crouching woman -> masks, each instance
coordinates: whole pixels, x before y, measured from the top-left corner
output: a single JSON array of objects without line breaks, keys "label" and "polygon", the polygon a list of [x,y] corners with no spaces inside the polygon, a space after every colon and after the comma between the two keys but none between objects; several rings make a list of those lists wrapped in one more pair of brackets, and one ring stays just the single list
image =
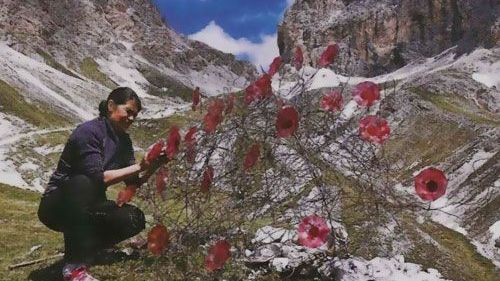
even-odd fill
[{"label": "crouching woman", "polygon": [[130,137],[126,132],[141,109],[141,101],[135,92],[129,88],[123,87],[112,91],[106,100],[99,105],[99,117],[81,124],[72,132],[65,146],[55,171],[51,177],[41,200],[38,212],[39,220],[52,230],[63,232],[65,248],[63,275],[66,280],[94,280],[87,271],[87,265],[98,251],[109,247],[141,232],[145,227],[145,220],[143,212],[135,206],[126,204],[120,207],[113,201],[107,200],[105,192],[108,186],[123,181],[127,184],[138,184],[145,179],[139,177],[141,172],[148,171],[144,174],[151,174],[150,169],[159,166],[144,159],[136,164]]}]

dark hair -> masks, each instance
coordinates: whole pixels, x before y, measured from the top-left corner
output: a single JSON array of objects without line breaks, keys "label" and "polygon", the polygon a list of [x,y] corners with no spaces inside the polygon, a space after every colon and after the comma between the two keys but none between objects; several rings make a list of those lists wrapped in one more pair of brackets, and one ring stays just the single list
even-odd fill
[{"label": "dark hair", "polygon": [[142,108],[141,101],[136,92],[131,89],[127,87],[120,87],[115,89],[111,92],[106,100],[102,100],[99,105],[99,117],[108,117],[108,104],[109,100],[113,100],[114,104],[120,105],[124,104],[130,100],[135,100],[139,112]]}]

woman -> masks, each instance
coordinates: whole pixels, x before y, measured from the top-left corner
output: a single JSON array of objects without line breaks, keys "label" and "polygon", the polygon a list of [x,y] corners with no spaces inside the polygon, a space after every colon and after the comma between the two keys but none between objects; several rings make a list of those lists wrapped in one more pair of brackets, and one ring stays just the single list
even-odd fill
[{"label": "woman", "polygon": [[140,163],[135,163],[133,148],[129,136],[126,132],[135,119],[142,106],[139,98],[135,92],[129,88],[123,87],[112,91],[106,100],[99,105],[99,117],[79,125],[70,136],[61,155],[56,170],[51,177],[41,200],[38,212],[39,219],[51,229],[64,233],[65,253],[65,265],[62,272],[66,280],[96,280],[87,273],[85,265],[97,251],[106,248],[137,234],[145,228],[145,221],[143,212],[134,206],[126,204],[119,208],[114,201],[107,200],[105,193],[107,186],[123,181],[127,184],[139,184],[147,179],[139,176],[141,172],[146,171],[145,175],[150,175],[158,163],[148,163],[145,156]]}]

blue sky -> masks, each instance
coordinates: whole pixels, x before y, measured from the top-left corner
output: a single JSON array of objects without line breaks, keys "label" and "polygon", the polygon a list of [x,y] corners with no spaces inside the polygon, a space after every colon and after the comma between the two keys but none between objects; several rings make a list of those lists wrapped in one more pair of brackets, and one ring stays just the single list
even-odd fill
[{"label": "blue sky", "polygon": [[222,51],[234,54],[238,57],[248,59],[257,66],[262,65],[265,69],[273,58],[278,55],[277,41],[277,26],[281,19],[285,10],[295,0],[154,0],[160,11],[167,20],[170,27],[192,39],[200,41]]}]

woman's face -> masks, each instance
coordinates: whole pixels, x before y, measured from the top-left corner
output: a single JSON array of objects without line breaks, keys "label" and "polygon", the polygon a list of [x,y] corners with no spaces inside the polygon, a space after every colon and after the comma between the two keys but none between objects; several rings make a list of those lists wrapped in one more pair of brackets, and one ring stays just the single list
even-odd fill
[{"label": "woman's face", "polygon": [[136,118],[138,113],[138,109],[136,101],[134,99],[130,99],[124,104],[118,105],[114,103],[111,99],[108,103],[109,119],[112,123],[115,128],[123,132],[127,130]]}]

